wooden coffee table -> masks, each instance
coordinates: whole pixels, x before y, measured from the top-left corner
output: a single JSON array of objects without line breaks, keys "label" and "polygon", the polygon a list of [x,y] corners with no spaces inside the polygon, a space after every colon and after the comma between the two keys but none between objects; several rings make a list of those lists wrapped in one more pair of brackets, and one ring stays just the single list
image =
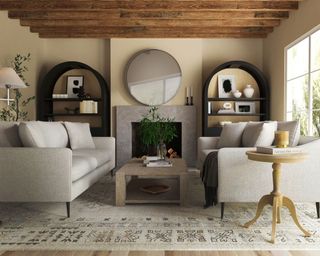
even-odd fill
[{"label": "wooden coffee table", "polygon": [[[185,201],[187,182],[187,166],[185,160],[180,158],[172,159],[173,163],[173,167],[145,167],[140,159],[133,159],[120,168],[116,173],[116,206],[124,206],[125,204],[132,203],[136,204],[141,203],[174,203],[184,205]],[[154,184],[165,184],[171,187],[170,191],[155,195],[146,193],[138,189],[145,185]]]}]

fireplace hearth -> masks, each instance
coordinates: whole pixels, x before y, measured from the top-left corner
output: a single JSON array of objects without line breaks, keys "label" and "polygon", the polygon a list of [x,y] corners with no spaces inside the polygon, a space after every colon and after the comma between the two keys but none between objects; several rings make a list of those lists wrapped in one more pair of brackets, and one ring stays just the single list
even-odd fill
[{"label": "fireplace hearth", "polygon": [[[196,111],[196,106],[171,106],[165,105],[159,107],[159,114],[166,117],[174,118],[174,122],[180,123],[181,127],[181,131],[180,140],[181,148],[174,146],[173,150],[178,151],[179,155],[186,160],[189,167],[196,167],[196,154],[197,134],[196,130],[197,126]],[[135,139],[133,135],[133,123],[138,123],[142,118],[149,111],[150,107],[144,106],[116,106],[116,137],[117,159],[117,167],[120,167],[128,161],[134,156],[139,156],[141,152],[136,153],[136,150],[133,150],[133,144],[132,140]],[[167,145],[167,149],[169,149],[171,145]]]}]

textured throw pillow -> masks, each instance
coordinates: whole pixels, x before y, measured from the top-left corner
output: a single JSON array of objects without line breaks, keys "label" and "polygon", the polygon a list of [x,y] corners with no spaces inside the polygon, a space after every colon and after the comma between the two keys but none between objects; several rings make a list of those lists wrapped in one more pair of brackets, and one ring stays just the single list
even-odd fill
[{"label": "textured throw pillow", "polygon": [[300,137],[300,122],[298,121],[279,121],[278,124],[277,130],[280,131],[289,131],[289,147],[294,147],[298,145]]},{"label": "textured throw pillow", "polygon": [[67,147],[68,143],[68,136],[65,128],[62,123],[58,122],[52,122],[32,121],[27,122],[23,122],[19,124],[19,135],[22,142],[23,146],[28,147],[37,147],[44,148],[42,147],[55,148],[63,148]]},{"label": "textured throw pillow", "polygon": [[90,130],[90,127],[88,123],[87,123],[86,123],[64,122],[66,128],[69,136],[70,143],[71,149],[84,149],[95,148],[95,145],[92,138]]},{"label": "textured throw pillow", "polygon": [[11,122],[1,121],[0,124],[0,147],[21,147],[22,145],[19,135],[18,131],[19,123],[17,122]]},{"label": "textured throw pillow", "polygon": [[247,123],[242,136],[242,146],[245,147],[270,146],[271,146],[274,140],[275,134],[276,129],[277,131],[277,122],[273,121],[269,122],[251,122]]},{"label": "textured throw pillow", "polygon": [[218,148],[231,147],[240,147],[241,143],[241,140],[244,129],[246,125],[246,123],[245,122],[241,122],[239,123],[225,124],[223,127],[220,137],[218,145]]}]

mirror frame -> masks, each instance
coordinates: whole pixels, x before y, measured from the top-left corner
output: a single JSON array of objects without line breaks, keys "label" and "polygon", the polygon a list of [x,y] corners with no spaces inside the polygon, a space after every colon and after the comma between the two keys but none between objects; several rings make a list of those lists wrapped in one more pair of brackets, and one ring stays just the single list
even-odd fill
[{"label": "mirror frame", "polygon": [[152,48],[146,48],[148,49],[144,49],[137,52],[131,56],[126,65],[124,75],[124,82],[126,86],[130,96],[135,100],[140,103],[147,106],[153,106],[155,105],[150,105],[140,101],[135,97],[131,94],[128,81],[128,71],[131,64],[135,58],[141,54],[146,52],[149,51],[157,51],[162,52],[166,54],[170,57],[172,58],[172,59],[177,65],[179,69],[181,76],[181,80],[178,88],[174,95],[169,99],[161,104],[160,105],[166,104],[176,96],[182,84],[182,71],[180,66],[177,60],[169,53],[163,50]]}]

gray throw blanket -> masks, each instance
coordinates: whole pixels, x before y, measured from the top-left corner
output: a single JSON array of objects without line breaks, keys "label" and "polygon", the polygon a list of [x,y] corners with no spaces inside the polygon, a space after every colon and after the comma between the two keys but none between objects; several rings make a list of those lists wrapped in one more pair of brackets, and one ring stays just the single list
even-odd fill
[{"label": "gray throw blanket", "polygon": [[205,160],[201,174],[201,178],[204,185],[205,191],[205,200],[206,202],[205,207],[208,207],[213,205],[213,203],[217,204],[217,198],[218,176],[218,151],[215,151],[208,154]]}]

